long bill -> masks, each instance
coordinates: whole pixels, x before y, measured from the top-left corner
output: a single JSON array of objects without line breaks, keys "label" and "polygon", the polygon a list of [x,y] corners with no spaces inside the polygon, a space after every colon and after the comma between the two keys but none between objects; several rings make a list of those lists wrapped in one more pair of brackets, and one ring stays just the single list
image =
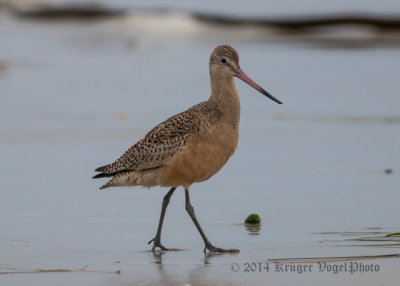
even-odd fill
[{"label": "long bill", "polygon": [[261,93],[265,95],[271,99],[279,104],[282,104],[282,102],[263,89],[263,88],[256,83],[250,78],[249,78],[240,68],[236,71],[235,76],[251,86],[252,87]]}]

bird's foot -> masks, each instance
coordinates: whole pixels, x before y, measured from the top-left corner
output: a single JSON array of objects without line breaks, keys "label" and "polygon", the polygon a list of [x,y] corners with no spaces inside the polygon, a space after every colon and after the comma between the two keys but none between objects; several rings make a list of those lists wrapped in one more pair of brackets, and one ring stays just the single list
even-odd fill
[{"label": "bird's foot", "polygon": [[157,247],[161,249],[162,251],[166,251],[171,250],[165,247],[161,244],[160,239],[159,237],[156,237],[154,238],[147,243],[149,244],[153,242],[153,244],[152,251],[155,252],[155,250]]},{"label": "bird's foot", "polygon": [[207,245],[205,245],[204,252],[205,254],[208,249],[209,253],[239,253],[239,250],[237,249],[224,249],[216,247],[211,244]]}]

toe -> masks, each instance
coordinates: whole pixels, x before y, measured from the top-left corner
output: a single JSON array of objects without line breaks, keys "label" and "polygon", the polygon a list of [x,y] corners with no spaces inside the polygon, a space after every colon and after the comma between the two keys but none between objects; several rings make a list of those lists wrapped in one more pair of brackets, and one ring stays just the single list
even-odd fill
[{"label": "toe", "polygon": [[234,248],[228,249],[224,249],[212,246],[213,245],[208,245],[210,246],[206,246],[204,251],[206,251],[206,249],[208,249],[210,253],[237,253],[240,251],[237,249],[232,249]]}]

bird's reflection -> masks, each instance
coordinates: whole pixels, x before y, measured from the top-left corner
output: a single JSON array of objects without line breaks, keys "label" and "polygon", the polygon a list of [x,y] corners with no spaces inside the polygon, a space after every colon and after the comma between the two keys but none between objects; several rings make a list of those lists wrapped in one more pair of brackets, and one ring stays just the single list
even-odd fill
[{"label": "bird's reflection", "polygon": [[177,285],[177,281],[175,276],[165,271],[163,263],[163,254],[164,256],[166,252],[164,251],[154,251],[156,252],[152,252],[153,257],[153,261],[156,266],[157,264],[158,273],[159,271],[160,280],[162,283],[162,285]]},{"label": "bird's reflection", "polygon": [[[153,259],[153,263],[156,264],[159,270],[161,275],[165,275],[164,270],[163,257],[169,251],[155,251],[157,252],[152,252]],[[227,253],[212,253],[209,252],[205,253],[203,258],[202,261],[203,262],[198,269],[201,269],[210,265],[213,258],[229,254]],[[234,253],[230,253],[231,256]]]},{"label": "bird's reflection", "polygon": [[162,265],[162,255],[166,253],[162,251],[154,251],[156,252],[152,252],[153,256],[154,263],[160,265]]},{"label": "bird's reflection", "polygon": [[[156,252],[152,252],[153,258],[153,263],[157,265],[161,273],[162,270],[163,272],[163,256],[169,251],[154,251]],[[214,257],[219,256],[225,254],[223,253],[212,253],[208,252],[204,254],[204,258],[202,260],[203,264],[202,267],[206,266],[206,265],[210,264],[210,260]]]},{"label": "bird's reflection", "polygon": [[[212,285],[215,281],[208,281],[208,279],[205,275],[205,270],[210,267],[215,267],[216,262],[212,260],[217,258],[228,254],[230,255],[234,255],[237,253],[205,253],[200,261],[202,261],[198,264],[190,266],[190,262],[188,265],[189,269],[180,267],[178,268],[172,267],[168,267],[172,265],[168,263],[171,257],[168,257],[167,261],[165,261],[165,255],[169,255],[173,256],[176,252],[166,251],[157,251],[152,253],[152,258],[153,262],[158,270],[159,278],[160,285],[183,285],[187,283],[194,285],[194,282],[200,283],[202,285]],[[182,271],[188,274],[182,277]]]}]

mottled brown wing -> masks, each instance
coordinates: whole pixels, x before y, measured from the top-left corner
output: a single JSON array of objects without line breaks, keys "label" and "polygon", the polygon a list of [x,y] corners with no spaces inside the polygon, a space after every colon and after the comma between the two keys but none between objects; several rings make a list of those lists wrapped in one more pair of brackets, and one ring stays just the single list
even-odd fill
[{"label": "mottled brown wing", "polygon": [[160,167],[164,164],[168,163],[171,158],[178,152],[183,150],[188,139],[199,127],[201,123],[201,118],[206,111],[206,104],[204,102],[194,106],[191,108],[170,118],[153,128],[144,138],[140,140],[130,148],[119,158],[114,162],[108,165],[96,169],[97,172],[103,172],[93,177],[94,178],[109,177],[114,175],[119,172],[126,171],[138,171]]}]

